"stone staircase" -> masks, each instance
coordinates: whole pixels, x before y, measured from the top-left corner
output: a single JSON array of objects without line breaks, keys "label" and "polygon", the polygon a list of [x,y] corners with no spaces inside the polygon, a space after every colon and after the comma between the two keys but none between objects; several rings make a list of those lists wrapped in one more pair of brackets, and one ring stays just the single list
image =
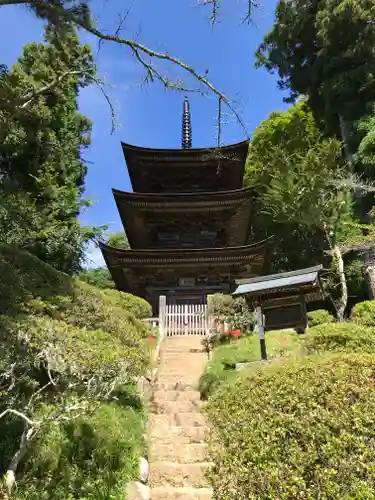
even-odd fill
[{"label": "stone staircase", "polygon": [[207,500],[212,498],[212,491],[208,484],[204,474],[205,469],[210,466],[206,457],[207,447],[204,440],[206,429],[205,420],[200,412],[201,405],[200,396],[196,388],[197,383],[207,361],[207,354],[202,352],[201,337],[197,336],[185,336],[181,337],[168,337],[164,340],[161,355],[161,360],[153,397],[153,412],[150,416],[150,474],[151,500]]}]

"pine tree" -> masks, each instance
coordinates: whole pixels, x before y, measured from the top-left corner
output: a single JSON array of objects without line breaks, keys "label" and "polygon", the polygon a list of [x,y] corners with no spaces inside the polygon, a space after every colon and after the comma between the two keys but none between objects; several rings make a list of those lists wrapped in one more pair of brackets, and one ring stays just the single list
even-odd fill
[{"label": "pine tree", "polygon": [[[2,180],[0,210],[0,236],[2,241],[16,244],[32,252],[45,261],[66,272],[70,273],[79,269],[83,254],[83,241],[93,232],[81,229],[76,218],[86,203],[82,198],[87,167],[82,158],[82,152],[90,143],[91,122],[78,111],[77,100],[79,89],[89,84],[96,71],[89,46],[80,44],[77,34],[72,27],[66,26],[64,30],[47,27],[45,34],[46,43],[33,43],[26,45],[18,62],[3,78],[0,99],[8,105],[1,108],[0,118],[3,140],[0,152],[0,173]],[[19,106],[25,95],[34,96],[26,108]],[[50,83],[58,81],[48,91],[38,95],[38,91]]]}]

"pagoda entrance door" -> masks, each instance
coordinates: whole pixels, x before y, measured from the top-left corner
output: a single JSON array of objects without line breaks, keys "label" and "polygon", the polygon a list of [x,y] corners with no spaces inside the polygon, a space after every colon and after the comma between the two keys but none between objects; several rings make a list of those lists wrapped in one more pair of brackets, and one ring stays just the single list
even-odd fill
[{"label": "pagoda entrance door", "polygon": [[187,303],[167,304],[165,296],[161,296],[159,303],[159,322],[161,335],[170,336],[193,335],[197,335],[202,336],[206,335],[208,328],[207,304],[198,304],[187,301]]}]

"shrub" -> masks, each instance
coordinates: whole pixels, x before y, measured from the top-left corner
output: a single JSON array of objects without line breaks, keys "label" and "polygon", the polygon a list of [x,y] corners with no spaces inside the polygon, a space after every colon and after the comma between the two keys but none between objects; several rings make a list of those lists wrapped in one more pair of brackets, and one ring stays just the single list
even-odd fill
[{"label": "shrub", "polygon": [[145,444],[143,436],[145,427],[143,412],[130,407],[122,407],[116,404],[104,404],[90,416],[82,418],[60,427],[51,426],[43,440],[39,442],[28,462],[27,470],[17,486],[17,500],[82,500],[123,500],[126,482],[137,477],[139,457],[145,453]]},{"label": "shrub", "polygon": [[209,474],[214,490],[214,497],[224,500],[255,499],[259,500],[280,499],[286,500],[326,498],[332,500],[374,500],[375,466],[374,450],[375,434],[374,418],[375,408],[374,373],[375,357],[369,355],[327,354],[271,365],[236,379],[236,384],[221,387],[210,399],[207,408],[208,416],[213,426],[210,445],[211,458],[215,464]]},{"label": "shrub", "polygon": [[23,309],[26,303],[33,299],[39,298],[44,301],[56,295],[65,296],[70,296],[73,292],[73,281],[66,275],[56,270],[30,254],[15,247],[0,243],[0,313],[5,314],[16,312]]},{"label": "shrub", "polygon": [[307,314],[308,318],[309,326],[313,327],[319,325],[328,323],[332,323],[336,320],[335,319],[327,310],[323,309],[319,309],[317,310],[308,312]]},{"label": "shrub", "polygon": [[[17,248],[0,243],[0,314],[12,314],[20,312],[54,315],[58,317],[61,312],[65,314],[69,310],[76,310],[71,315],[77,317],[75,324],[84,321],[87,328],[87,322],[103,321],[103,311],[95,317],[95,311],[99,304],[108,309],[105,316],[110,317],[109,308],[117,308],[120,314],[134,316],[138,318],[144,318],[151,315],[151,306],[141,298],[114,290],[101,290],[77,279],[73,279],[28,253]],[[94,329],[102,328],[96,322]]]},{"label": "shrub", "polygon": [[318,326],[311,329],[304,339],[304,344],[308,353],[320,353],[330,351],[353,352],[375,354],[375,328],[367,327],[353,323],[348,322],[346,323],[339,323],[323,325]]},{"label": "shrub", "polygon": [[233,298],[232,296],[219,293],[213,294],[208,297],[208,308],[210,317],[214,319],[216,323],[216,327],[219,327],[219,323],[227,322],[231,327],[240,329],[243,333],[252,331],[255,320],[254,312],[249,307],[244,297]]},{"label": "shrub", "polygon": [[357,304],[353,307],[351,314],[351,320],[357,323],[368,326],[375,326],[375,300],[369,301],[364,301]]},{"label": "shrub", "polygon": [[[234,371],[235,364],[245,362],[255,362],[261,360],[259,340],[258,335],[252,335],[243,338],[235,342],[225,345],[220,345],[214,348],[211,359],[206,365],[205,370],[199,381],[199,388],[202,399],[206,399],[224,382],[232,381],[235,377],[237,372]],[[300,338],[297,334],[277,331],[271,331],[266,333],[267,350],[269,359],[290,356],[300,352],[301,346],[301,342]]]},{"label": "shrub", "polygon": [[[23,413],[29,419],[27,424],[14,413],[8,414],[0,420],[0,473],[2,477],[17,452],[21,458],[20,464],[16,464],[17,484],[12,493],[21,500],[117,500],[123,497],[124,483],[135,476],[137,459],[144,450],[143,436],[143,414],[135,393],[130,394],[119,387],[126,383],[133,385],[149,364],[151,347],[146,340],[150,329],[141,318],[150,315],[150,307],[144,300],[113,290],[101,290],[61,273],[24,251],[0,244],[0,369],[2,375],[0,413],[6,409]],[[29,436],[27,449],[22,449],[22,433],[27,431]]]}]

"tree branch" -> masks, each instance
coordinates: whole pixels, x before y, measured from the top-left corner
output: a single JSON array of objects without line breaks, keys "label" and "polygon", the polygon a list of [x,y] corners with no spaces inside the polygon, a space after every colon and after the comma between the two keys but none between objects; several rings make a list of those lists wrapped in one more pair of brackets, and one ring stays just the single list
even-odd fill
[{"label": "tree branch", "polygon": [[[75,12],[66,9],[62,6],[39,0],[19,1],[21,0],[0,0],[0,5],[21,4],[25,4],[35,8],[39,6],[43,8],[44,12],[48,13],[52,16],[57,16],[66,21],[74,24],[101,40],[115,43],[129,47],[138,60],[143,66],[147,68],[147,64],[141,62],[143,58],[139,58],[140,54],[148,55],[151,58],[171,63],[179,67],[187,73],[191,75],[212,93],[218,97],[230,110],[248,138],[248,131],[241,117],[224,93],[218,89],[206,78],[206,74],[201,74],[192,67],[181,60],[164,52],[158,52],[134,40],[121,37],[118,32],[111,34],[106,34],[79,17]],[[168,81],[165,77],[161,77],[160,73],[155,71],[153,67],[148,65],[148,70],[150,70],[154,78],[162,83],[169,88],[170,86]],[[214,6],[218,7],[218,0],[212,0]]]},{"label": "tree branch", "polygon": [[9,414],[13,414],[24,420],[28,425],[33,426],[37,424],[37,423],[32,420],[23,413],[17,410],[9,408],[9,409],[4,410],[0,415],[0,419],[5,417],[5,416]]}]

